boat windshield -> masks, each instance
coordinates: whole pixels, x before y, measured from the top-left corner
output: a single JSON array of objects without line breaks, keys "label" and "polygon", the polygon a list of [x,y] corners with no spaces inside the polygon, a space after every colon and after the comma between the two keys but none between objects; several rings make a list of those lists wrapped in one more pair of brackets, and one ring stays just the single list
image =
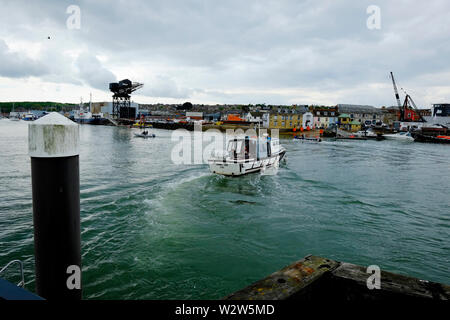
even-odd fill
[{"label": "boat windshield", "polygon": [[253,139],[235,139],[228,142],[227,150],[233,159],[252,159],[257,157],[258,150],[257,149],[257,141]]},{"label": "boat windshield", "polygon": [[241,151],[243,144],[244,141],[242,140],[230,140],[228,144],[227,151],[231,152],[236,151],[238,152]]}]

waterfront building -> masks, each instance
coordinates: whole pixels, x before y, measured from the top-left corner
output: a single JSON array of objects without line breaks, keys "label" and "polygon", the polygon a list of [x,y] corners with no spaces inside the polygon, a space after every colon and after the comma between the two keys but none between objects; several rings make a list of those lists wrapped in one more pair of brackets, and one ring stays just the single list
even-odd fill
[{"label": "waterfront building", "polygon": [[358,121],[358,120],[354,120],[350,122],[350,131],[355,132],[360,131],[361,129],[361,122]]},{"label": "waterfront building", "polygon": [[350,124],[352,120],[351,121],[350,115],[346,114],[347,113],[343,113],[338,116],[338,124],[341,129],[347,130],[351,130],[351,126]]},{"label": "waterfront building", "polygon": [[310,112],[305,112],[307,113],[303,114],[302,124],[302,128],[305,129],[313,129],[314,119],[314,117],[312,113]]},{"label": "waterfront building", "polygon": [[390,127],[394,127],[394,123],[399,121],[399,110],[398,106],[390,106],[388,107],[383,107],[381,108],[383,113],[382,112],[382,117],[381,119],[382,123],[387,125]]},{"label": "waterfront building", "polygon": [[197,120],[203,120],[203,112],[197,112],[187,111],[185,115],[187,120],[189,121],[190,120],[194,121]]},{"label": "waterfront building", "polygon": [[[92,102],[90,108],[90,112],[93,114],[98,114],[102,113],[105,117],[112,117],[113,111],[113,103],[111,102]],[[133,116],[134,114],[134,119],[138,117],[140,113],[140,108],[139,104],[134,102],[130,102],[130,107],[132,115]]]},{"label": "waterfront building", "polygon": [[221,115],[220,111],[215,113],[210,113],[204,114],[204,117],[203,117],[205,121],[209,121],[214,122],[220,121]]},{"label": "waterfront building", "polygon": [[338,103],[337,108],[339,113],[344,113],[350,116],[350,122],[354,120],[358,120],[361,124],[367,127],[372,125],[381,124],[383,113],[382,109],[376,108],[372,106],[366,105],[339,104]]},{"label": "waterfront building", "polygon": [[282,107],[276,109],[269,112],[269,128],[276,128],[282,130],[293,130],[294,128],[299,129],[302,124],[303,115],[307,110],[303,107],[292,106],[294,107],[286,107],[282,108]]},{"label": "waterfront building", "polygon": [[337,121],[337,116],[338,112],[336,106],[326,107],[328,106],[312,106],[311,105],[310,110],[314,117],[313,127],[316,128],[326,129],[327,128],[331,125],[335,124]]},{"label": "waterfront building", "polygon": [[255,123],[262,123],[262,113],[260,112],[248,112],[243,115],[243,119],[248,122]]}]

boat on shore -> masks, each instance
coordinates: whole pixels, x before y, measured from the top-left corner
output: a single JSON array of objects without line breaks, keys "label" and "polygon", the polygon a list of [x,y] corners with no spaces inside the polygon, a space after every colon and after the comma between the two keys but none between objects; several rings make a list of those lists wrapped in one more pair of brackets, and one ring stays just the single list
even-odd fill
[{"label": "boat on shore", "polygon": [[215,150],[212,157],[208,160],[211,172],[217,174],[228,176],[240,176],[251,173],[263,172],[267,169],[272,168],[278,168],[280,162],[284,157],[286,152],[285,148],[280,145],[278,138],[272,138],[265,134],[263,137],[236,137],[228,141],[227,150]]}]

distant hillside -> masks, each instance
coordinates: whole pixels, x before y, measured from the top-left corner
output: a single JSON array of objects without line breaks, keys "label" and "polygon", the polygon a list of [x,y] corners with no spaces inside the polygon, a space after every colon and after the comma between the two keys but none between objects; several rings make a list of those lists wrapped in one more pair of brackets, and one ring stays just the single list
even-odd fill
[{"label": "distant hillside", "polygon": [[0,102],[0,112],[7,113],[11,111],[14,104],[14,111],[40,110],[55,111],[66,110],[70,110],[79,105],[76,104],[64,103],[54,102],[28,102]]}]

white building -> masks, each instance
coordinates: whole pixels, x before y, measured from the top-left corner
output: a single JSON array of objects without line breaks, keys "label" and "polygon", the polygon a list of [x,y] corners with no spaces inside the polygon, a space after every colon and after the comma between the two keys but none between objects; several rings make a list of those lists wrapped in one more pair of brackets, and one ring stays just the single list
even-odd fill
[{"label": "white building", "polygon": [[303,114],[302,126],[304,130],[305,129],[308,127],[312,129],[314,124],[314,117],[312,113],[311,112],[307,112]]}]

